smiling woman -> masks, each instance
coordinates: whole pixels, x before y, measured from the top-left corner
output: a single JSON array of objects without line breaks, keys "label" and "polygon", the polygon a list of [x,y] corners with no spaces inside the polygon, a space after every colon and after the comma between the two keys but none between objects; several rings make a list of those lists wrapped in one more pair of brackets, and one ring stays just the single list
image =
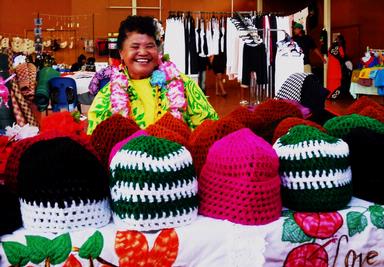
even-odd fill
[{"label": "smiling woman", "polygon": [[157,20],[151,17],[129,16],[120,25],[117,43],[122,63],[118,68],[113,69],[111,80],[96,96],[89,110],[88,116],[89,120],[88,129],[88,134],[91,134],[98,124],[113,114],[118,113],[124,116],[133,118],[142,129],[154,123],[168,111],[175,117],[185,121],[193,129],[207,119],[218,120],[218,116],[197,84],[184,74],[180,73],[168,57],[160,54],[158,48],[160,44],[162,28]]}]

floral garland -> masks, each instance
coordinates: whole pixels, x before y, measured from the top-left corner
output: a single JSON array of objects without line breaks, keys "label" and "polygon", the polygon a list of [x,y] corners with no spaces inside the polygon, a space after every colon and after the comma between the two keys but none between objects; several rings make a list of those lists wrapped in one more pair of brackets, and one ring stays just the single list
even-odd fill
[{"label": "floral garland", "polygon": [[[160,88],[161,91],[166,90],[166,94],[169,102],[169,112],[175,117],[179,119],[183,119],[182,112],[186,111],[187,102],[185,96],[185,92],[184,83],[180,75],[180,73],[173,62],[169,61],[167,56],[159,56],[159,68],[153,72],[150,81],[152,87]],[[124,72],[124,68],[121,64],[118,68],[114,68],[111,77],[111,94],[110,98],[112,107],[112,114],[118,113],[126,117],[129,117],[130,107],[130,102],[131,100],[129,96],[133,88],[130,84],[128,75]]]}]

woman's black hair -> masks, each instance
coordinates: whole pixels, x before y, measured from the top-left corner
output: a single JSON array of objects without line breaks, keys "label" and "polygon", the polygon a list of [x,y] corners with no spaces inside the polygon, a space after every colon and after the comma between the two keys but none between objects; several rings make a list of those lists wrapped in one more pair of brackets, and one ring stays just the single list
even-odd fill
[{"label": "woman's black hair", "polygon": [[155,22],[153,17],[147,16],[128,16],[127,18],[120,23],[119,33],[117,42],[117,46],[120,51],[123,47],[123,43],[127,37],[127,33],[132,32],[137,32],[141,34],[146,34],[154,38],[155,41],[158,47],[160,45],[160,41],[156,39],[156,30],[157,30]]}]

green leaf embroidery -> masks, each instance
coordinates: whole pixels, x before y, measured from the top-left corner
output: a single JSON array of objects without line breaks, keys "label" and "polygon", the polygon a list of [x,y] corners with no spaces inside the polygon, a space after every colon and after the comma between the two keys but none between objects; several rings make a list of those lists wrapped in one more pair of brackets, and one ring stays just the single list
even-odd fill
[{"label": "green leaf embroidery", "polygon": [[104,106],[101,104],[96,104],[95,108],[99,110],[104,108],[105,106],[104,104]]},{"label": "green leaf embroidery", "polygon": [[50,246],[50,240],[44,237],[38,236],[26,236],[26,240],[28,248],[30,249],[31,255],[31,262],[35,264],[38,264],[42,262],[49,256]]},{"label": "green leaf embroidery", "polygon": [[361,233],[365,229],[368,224],[367,218],[366,217],[363,213],[359,212],[352,211],[347,214],[347,223],[349,235],[351,237],[358,233]]},{"label": "green leaf embroidery", "polygon": [[136,106],[132,111],[134,116],[136,116],[138,108]]},{"label": "green leaf embroidery", "polygon": [[306,235],[295,221],[291,218],[286,218],[283,225],[282,241],[287,241],[293,243],[302,243],[307,242],[312,240],[312,238]]},{"label": "green leaf embroidery", "polygon": [[370,215],[371,220],[372,224],[378,228],[384,229],[384,209],[382,206],[378,205],[373,205],[369,207]]},{"label": "green leaf embroidery", "polygon": [[79,251],[79,255],[81,258],[88,259],[90,258],[95,259],[99,256],[102,250],[103,246],[103,238],[102,234],[98,231],[97,231],[90,237],[89,237],[87,241],[80,247]]},{"label": "green leaf embroidery", "polygon": [[8,242],[2,242],[2,245],[5,253],[10,264],[14,265],[15,267],[16,265],[25,266],[30,260],[30,252],[27,246],[17,242],[10,241]]},{"label": "green leaf embroidery", "polygon": [[64,262],[68,257],[72,249],[72,245],[71,240],[69,233],[65,233],[57,237],[50,242],[49,256],[50,262],[54,265],[56,265]]},{"label": "green leaf embroidery", "polygon": [[144,113],[142,113],[136,117],[136,121],[138,121],[143,120],[144,116]]}]

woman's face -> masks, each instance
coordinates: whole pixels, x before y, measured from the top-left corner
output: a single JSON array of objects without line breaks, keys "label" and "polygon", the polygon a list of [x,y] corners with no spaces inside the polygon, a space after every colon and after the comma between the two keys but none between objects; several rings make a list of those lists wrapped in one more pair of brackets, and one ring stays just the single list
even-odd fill
[{"label": "woman's face", "polygon": [[127,33],[127,37],[123,43],[122,48],[120,55],[128,69],[128,73],[132,79],[141,79],[149,77],[158,64],[158,49],[154,38],[146,34],[142,34],[137,32],[131,32]]}]

